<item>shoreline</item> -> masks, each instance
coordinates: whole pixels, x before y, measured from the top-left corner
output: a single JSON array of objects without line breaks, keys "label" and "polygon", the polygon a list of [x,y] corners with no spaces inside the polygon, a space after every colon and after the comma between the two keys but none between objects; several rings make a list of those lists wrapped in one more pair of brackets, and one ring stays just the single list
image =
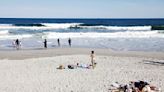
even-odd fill
[{"label": "shoreline", "polygon": [[96,55],[110,56],[129,57],[140,57],[149,58],[164,59],[164,52],[153,52],[137,51],[114,51],[110,49],[105,49],[89,48],[57,48],[45,49],[39,48],[41,49],[32,49],[28,50],[30,49],[16,50],[1,50],[0,53],[0,59],[1,59],[18,60],[34,58],[49,57],[59,56],[66,55],[90,55],[90,51],[93,50],[94,50]]}]

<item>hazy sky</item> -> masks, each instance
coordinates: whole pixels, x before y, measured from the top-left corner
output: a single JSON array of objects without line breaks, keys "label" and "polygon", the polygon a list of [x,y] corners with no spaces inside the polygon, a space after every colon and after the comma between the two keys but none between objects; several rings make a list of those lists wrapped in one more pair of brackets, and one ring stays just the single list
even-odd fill
[{"label": "hazy sky", "polygon": [[164,18],[164,0],[0,0],[0,17],[5,18],[11,17],[18,18]]}]

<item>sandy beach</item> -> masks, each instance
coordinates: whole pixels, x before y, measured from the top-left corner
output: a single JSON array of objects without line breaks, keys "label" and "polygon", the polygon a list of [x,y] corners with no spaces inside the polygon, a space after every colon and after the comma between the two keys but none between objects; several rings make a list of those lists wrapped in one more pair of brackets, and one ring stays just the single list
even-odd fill
[{"label": "sandy beach", "polygon": [[[148,82],[164,90],[164,63],[164,53],[160,52],[118,52],[107,49],[97,49],[75,48],[58,48],[54,49],[29,50],[9,51],[0,51],[0,80],[1,78],[0,87],[0,92],[110,92],[110,85],[114,82],[118,82],[123,84],[132,81],[143,80]],[[76,63],[85,64],[90,64],[90,50],[94,50],[96,54],[96,59],[97,65],[95,69],[86,69],[82,68],[72,69],[68,69],[66,65],[75,65]],[[61,64],[67,68],[62,70],[55,69]]]},{"label": "sandy beach", "polygon": [[164,92],[164,12],[160,11],[164,8],[164,0],[1,0],[0,3],[0,92]]},{"label": "sandy beach", "polygon": [[112,56],[129,57],[136,57],[151,58],[164,59],[164,53],[162,52],[153,52],[147,51],[149,52],[141,51],[114,51],[110,49],[105,49],[89,48],[62,48],[46,49],[41,48],[29,49],[24,49],[26,48],[19,50],[12,49],[11,51],[11,49],[7,50],[3,49],[4,50],[0,50],[0,59],[18,60],[25,59],[33,58],[48,57],[58,56],[67,55],[90,55],[90,51],[93,50],[96,52],[96,55],[108,56]]}]

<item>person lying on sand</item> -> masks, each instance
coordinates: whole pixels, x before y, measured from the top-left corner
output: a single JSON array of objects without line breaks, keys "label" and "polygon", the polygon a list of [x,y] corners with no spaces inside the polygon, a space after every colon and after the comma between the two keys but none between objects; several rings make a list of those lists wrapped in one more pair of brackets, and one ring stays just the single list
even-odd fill
[{"label": "person lying on sand", "polygon": [[158,92],[160,89],[152,85],[151,85],[148,83],[144,81],[134,81],[136,82],[132,81],[130,83],[132,86],[135,92]]},{"label": "person lying on sand", "polygon": [[113,88],[109,89],[110,90],[113,92],[160,92],[160,89],[156,87],[151,85],[148,83],[144,81],[132,81],[128,84],[119,84],[118,82],[112,83],[111,87]]},{"label": "person lying on sand", "polygon": [[68,69],[76,69],[78,67],[75,65],[68,65]]},{"label": "person lying on sand", "polygon": [[64,69],[66,68],[62,65],[58,65],[60,66],[56,69],[61,69],[59,70]]},{"label": "person lying on sand", "polygon": [[91,69],[92,65],[85,64],[81,64],[77,63],[77,67],[82,68]]},{"label": "person lying on sand", "polygon": [[91,69],[91,65],[83,64],[76,63],[78,64],[74,65],[68,65],[68,69],[72,69],[81,68]]}]

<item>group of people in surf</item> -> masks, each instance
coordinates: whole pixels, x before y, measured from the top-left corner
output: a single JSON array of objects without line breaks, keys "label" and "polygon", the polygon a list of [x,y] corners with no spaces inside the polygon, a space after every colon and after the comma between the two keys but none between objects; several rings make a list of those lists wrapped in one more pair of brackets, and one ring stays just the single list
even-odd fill
[{"label": "group of people in surf", "polygon": [[[44,48],[47,48],[47,39],[44,39],[44,43],[43,41],[44,45]],[[69,38],[68,41],[69,46],[71,47],[72,43],[71,42],[71,38]],[[59,48],[60,46],[60,39],[58,37],[57,41]]]},{"label": "group of people in surf", "polygon": [[[14,40],[12,43],[13,47],[17,49],[18,51],[21,47],[21,41],[18,39]],[[44,48],[47,48],[48,47],[47,43],[47,39],[44,39],[44,43],[43,41],[44,45]],[[71,42],[71,38],[69,38],[68,41],[69,46],[71,47],[72,43]],[[58,37],[57,41],[59,48],[60,46],[60,39]]]}]

